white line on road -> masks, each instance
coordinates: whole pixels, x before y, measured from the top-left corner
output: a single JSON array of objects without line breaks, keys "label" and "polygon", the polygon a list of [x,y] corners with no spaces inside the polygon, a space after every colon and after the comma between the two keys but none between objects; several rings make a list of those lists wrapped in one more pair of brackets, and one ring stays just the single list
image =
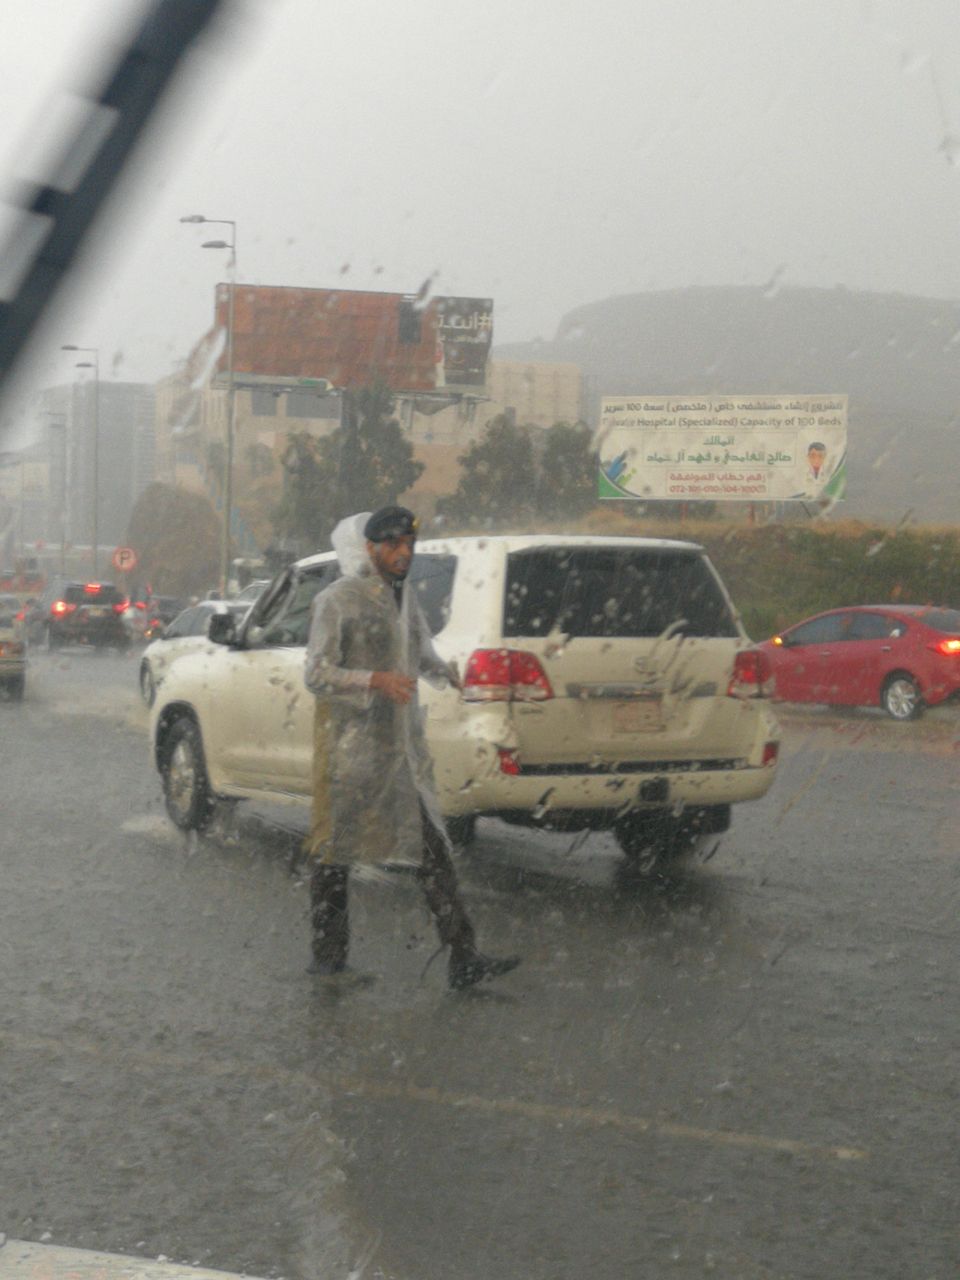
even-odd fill
[{"label": "white line on road", "polygon": [[[707,1144],[840,1161],[863,1161],[870,1155],[864,1148],[823,1145],[753,1133],[709,1129],[634,1115],[616,1109],[541,1103],[510,1097],[491,1098],[475,1094],[464,1094],[404,1081],[392,1081],[325,1070],[319,1077],[277,1065],[226,1059],[197,1058],[175,1053],[151,1051],[123,1053],[118,1066],[137,1068],[157,1066],[184,1071],[192,1075],[251,1077],[260,1080],[273,1080],[295,1086],[322,1087],[331,1093],[418,1103],[488,1115],[513,1116],[552,1123],[614,1128],[623,1132],[692,1140]],[[117,1060],[116,1046],[73,1035],[63,1038],[0,1033],[0,1048],[57,1055],[80,1053],[95,1060]]]}]

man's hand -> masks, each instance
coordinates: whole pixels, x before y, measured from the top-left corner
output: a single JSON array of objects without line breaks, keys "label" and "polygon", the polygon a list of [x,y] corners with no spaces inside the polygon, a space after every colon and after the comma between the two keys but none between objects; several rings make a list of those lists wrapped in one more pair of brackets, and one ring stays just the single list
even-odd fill
[{"label": "man's hand", "polygon": [[370,683],[370,688],[382,694],[390,700],[399,705],[407,705],[411,700],[416,688],[416,681],[403,673],[392,671],[372,672]]}]

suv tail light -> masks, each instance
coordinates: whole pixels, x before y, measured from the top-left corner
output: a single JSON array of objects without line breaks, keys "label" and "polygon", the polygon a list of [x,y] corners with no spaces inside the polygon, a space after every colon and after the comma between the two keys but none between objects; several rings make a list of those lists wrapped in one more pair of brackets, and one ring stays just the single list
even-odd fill
[{"label": "suv tail light", "polygon": [[51,604],[50,613],[55,616],[62,616],[74,612],[77,606],[75,604],[69,603],[59,598]]},{"label": "suv tail light", "polygon": [[727,690],[727,695],[740,698],[772,697],[774,683],[771,664],[765,653],[756,649],[740,650],[735,656],[733,671]]},{"label": "suv tail light", "polygon": [[113,610],[118,616],[123,614],[130,606],[129,600],[126,599],[113,605]]},{"label": "suv tail light", "polygon": [[469,657],[464,674],[462,696],[466,701],[541,701],[553,698],[553,691],[548,678],[537,656],[523,651],[504,649],[476,649]]}]

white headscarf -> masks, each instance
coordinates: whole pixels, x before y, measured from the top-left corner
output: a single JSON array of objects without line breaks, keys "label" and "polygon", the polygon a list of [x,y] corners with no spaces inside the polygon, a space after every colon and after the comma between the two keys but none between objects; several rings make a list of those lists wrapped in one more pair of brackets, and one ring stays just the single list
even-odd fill
[{"label": "white headscarf", "polygon": [[337,556],[341,571],[344,576],[359,576],[372,572],[372,566],[367,549],[364,528],[372,513],[368,512],[360,512],[342,519],[334,529],[331,535],[332,547]]}]

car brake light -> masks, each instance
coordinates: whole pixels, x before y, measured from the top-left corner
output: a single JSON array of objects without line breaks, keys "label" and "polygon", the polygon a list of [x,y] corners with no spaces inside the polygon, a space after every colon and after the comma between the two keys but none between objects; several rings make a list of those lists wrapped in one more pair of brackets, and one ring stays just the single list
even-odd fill
[{"label": "car brake light", "polygon": [[84,584],[84,592],[87,594],[95,595],[100,593],[101,589],[101,583],[91,583]]},{"label": "car brake light", "polygon": [[501,773],[511,776],[519,776],[521,771],[518,755],[515,750],[506,748],[498,748],[499,765]]},{"label": "car brake light", "polygon": [[554,696],[548,677],[536,655],[522,651],[503,649],[476,649],[469,657],[464,674],[462,696],[466,701],[544,701]]},{"label": "car brake light", "polygon": [[740,650],[735,656],[733,671],[727,690],[727,695],[742,698],[768,697],[772,695],[774,684],[771,665],[765,653],[756,649]]},{"label": "car brake light", "polygon": [[933,646],[934,651],[946,656],[953,656],[960,655],[960,639],[956,638],[945,638]]},{"label": "car brake light", "polygon": [[76,605],[67,602],[63,600],[55,600],[51,606],[51,613],[55,615],[60,616],[71,613],[76,609]]},{"label": "car brake light", "polygon": [[116,614],[120,615],[126,611],[130,606],[128,600],[124,600],[121,602],[113,604],[113,609]]}]

